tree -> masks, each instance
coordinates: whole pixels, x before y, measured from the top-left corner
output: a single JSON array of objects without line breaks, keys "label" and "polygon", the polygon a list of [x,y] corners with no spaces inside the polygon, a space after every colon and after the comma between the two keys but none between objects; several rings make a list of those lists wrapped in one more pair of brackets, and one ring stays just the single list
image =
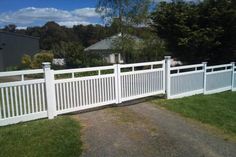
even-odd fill
[{"label": "tree", "polygon": [[113,40],[113,48],[114,53],[121,53],[121,54],[124,59],[125,63],[131,63],[135,62],[139,60],[140,50],[139,44],[136,42],[138,42],[133,36],[125,34],[123,37],[120,36]]},{"label": "tree", "polygon": [[55,44],[53,47],[53,49],[55,56],[60,58],[64,58],[66,63],[67,67],[72,68],[82,67],[85,66],[86,63],[84,51],[83,52],[84,47],[79,43],[75,42],[60,42],[59,44]]},{"label": "tree", "polygon": [[148,19],[150,4],[151,4],[151,0],[99,0],[97,6],[96,11],[101,14],[103,18],[107,24],[111,24],[112,28],[115,28],[115,31],[117,31],[121,33],[121,37],[117,40],[119,41],[114,42],[114,51],[120,51],[123,57],[126,61],[124,62],[133,62],[138,60],[139,53],[138,49],[139,49],[137,44],[133,41],[134,40],[128,36],[133,33],[135,29],[141,25],[146,25],[149,18]]},{"label": "tree", "polygon": [[140,55],[141,60],[139,61],[153,61],[162,60],[166,54],[166,46],[165,42],[158,37],[156,35],[149,31],[148,30],[143,38],[141,52],[141,57]]},{"label": "tree", "polygon": [[233,1],[229,0],[207,0],[200,3],[189,3],[181,1],[174,1],[170,3],[161,2],[157,7],[156,11],[152,14],[153,26],[158,36],[167,41],[167,47],[174,57],[176,57],[183,61],[190,63],[198,63],[202,61],[207,61],[211,64],[228,62],[234,60],[236,57],[236,40],[233,39],[236,35],[236,13],[235,6],[231,5]]},{"label": "tree", "polygon": [[4,27],[4,31],[13,32],[17,31],[16,30],[16,25],[14,24],[10,24]]},{"label": "tree", "polygon": [[40,47],[43,49],[49,50],[52,49],[52,45],[56,43],[60,43],[62,41],[69,42],[70,40],[70,39],[67,34],[64,28],[54,22],[48,22],[42,27],[42,31],[40,41]]},{"label": "tree", "polygon": [[138,25],[146,23],[149,12],[149,9],[151,1],[149,0],[99,0],[96,9],[97,12],[101,14],[106,23],[110,23],[114,20],[116,20],[116,24],[118,25],[118,29],[122,34],[127,33],[125,29],[127,25],[128,26],[132,25]]}]

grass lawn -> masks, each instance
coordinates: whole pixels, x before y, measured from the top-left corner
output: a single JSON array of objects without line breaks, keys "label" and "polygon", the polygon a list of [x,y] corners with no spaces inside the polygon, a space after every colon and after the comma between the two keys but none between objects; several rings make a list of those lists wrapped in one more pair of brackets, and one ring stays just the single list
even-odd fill
[{"label": "grass lawn", "polygon": [[204,123],[206,123],[214,126],[219,128],[225,132],[223,133],[228,133],[234,135],[236,135],[236,92],[226,92],[217,94],[209,95],[198,95],[179,99],[167,100],[162,99],[162,100],[158,99],[154,100],[154,103],[160,105],[165,108],[169,109],[169,110],[177,112],[184,116],[195,119]]},{"label": "grass lawn", "polygon": [[62,116],[52,120],[41,120],[9,126],[4,127],[0,127],[0,156],[3,157],[76,157],[80,156],[81,152],[82,152],[81,148],[82,144],[80,138],[80,127],[79,123],[68,116]]}]

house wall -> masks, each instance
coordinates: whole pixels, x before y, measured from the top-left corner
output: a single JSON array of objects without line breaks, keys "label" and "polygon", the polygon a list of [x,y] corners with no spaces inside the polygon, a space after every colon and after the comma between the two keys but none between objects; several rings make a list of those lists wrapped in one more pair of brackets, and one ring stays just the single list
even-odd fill
[{"label": "house wall", "polygon": [[115,54],[110,54],[109,56],[110,60],[110,64],[111,63],[115,64],[116,63],[116,59]]},{"label": "house wall", "polygon": [[106,62],[111,64],[115,64],[116,62],[116,55],[118,58],[119,63],[124,63],[124,62],[120,54],[111,53],[113,54],[109,54],[106,56],[105,57]]},{"label": "house wall", "polygon": [[10,66],[16,66],[20,64],[21,63],[21,59],[24,54],[32,55],[39,51],[39,39],[37,38],[30,37],[21,35],[13,34],[15,33],[10,33],[0,32],[0,69],[1,71]]}]

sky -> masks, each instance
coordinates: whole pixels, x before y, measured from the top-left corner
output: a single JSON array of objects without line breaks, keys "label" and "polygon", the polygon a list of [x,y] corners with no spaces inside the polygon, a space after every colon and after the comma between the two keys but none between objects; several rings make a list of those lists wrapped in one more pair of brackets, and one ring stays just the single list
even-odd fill
[{"label": "sky", "polygon": [[[25,29],[26,27],[39,26],[43,26],[46,22],[50,21],[54,21],[63,26],[69,27],[73,27],[73,25],[84,24],[82,25],[95,24],[104,24],[99,14],[95,12],[95,8],[98,0],[0,0],[0,29],[9,24],[13,24],[17,25],[17,29]],[[160,1],[171,1],[169,0],[152,0],[156,3]],[[187,0],[185,1],[191,1]]]},{"label": "sky", "polygon": [[92,24],[102,24],[103,22],[99,14],[95,13],[95,8],[98,0],[0,0],[0,27],[4,27],[6,25],[13,23],[17,25],[18,29],[24,28],[30,26],[40,26],[44,25],[48,21],[54,21],[61,25],[65,26],[70,27],[77,24],[85,24],[83,25]]}]

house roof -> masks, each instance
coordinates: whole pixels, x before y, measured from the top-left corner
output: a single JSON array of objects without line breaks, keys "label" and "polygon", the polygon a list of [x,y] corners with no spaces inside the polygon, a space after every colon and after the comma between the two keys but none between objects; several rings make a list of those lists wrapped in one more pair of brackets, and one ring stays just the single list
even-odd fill
[{"label": "house roof", "polygon": [[15,36],[19,36],[28,38],[37,39],[39,40],[39,37],[30,36],[18,33],[13,32],[9,32],[0,30],[0,34],[5,34]]},{"label": "house roof", "polygon": [[[122,36],[120,35],[122,34],[119,34],[112,36],[104,39],[84,49],[84,51],[95,51],[97,50],[102,51],[111,50],[113,46],[113,42]],[[135,36],[129,36],[136,41],[140,41],[141,39]]]}]

